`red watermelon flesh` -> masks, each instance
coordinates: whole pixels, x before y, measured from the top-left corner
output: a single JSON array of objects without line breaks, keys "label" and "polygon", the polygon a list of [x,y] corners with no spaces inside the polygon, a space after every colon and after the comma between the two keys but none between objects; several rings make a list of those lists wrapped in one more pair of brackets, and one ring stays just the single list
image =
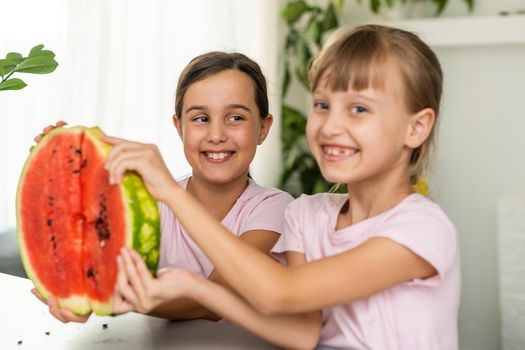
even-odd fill
[{"label": "red watermelon flesh", "polygon": [[110,186],[104,163],[111,146],[100,142],[101,130],[92,128],[77,127],[55,129],[43,138],[30,154],[21,176],[17,197],[17,213],[19,244],[24,265],[40,294],[47,298],[49,294],[55,296],[61,306],[81,315],[89,313],[92,309],[96,314],[108,314],[112,312],[112,299],[117,273],[116,257],[123,245],[135,248],[142,254],[151,270],[155,270],[158,257],[159,223],[155,200],[148,194],[137,175],[128,173],[121,185]]}]

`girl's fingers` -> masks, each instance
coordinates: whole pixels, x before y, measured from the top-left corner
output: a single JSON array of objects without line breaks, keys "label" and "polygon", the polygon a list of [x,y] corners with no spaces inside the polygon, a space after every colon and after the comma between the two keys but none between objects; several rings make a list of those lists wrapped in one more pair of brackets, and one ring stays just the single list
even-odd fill
[{"label": "girl's fingers", "polygon": [[83,316],[79,316],[74,314],[74,313],[67,309],[59,309],[60,314],[62,318],[68,322],[73,322],[84,323],[88,320],[89,316],[90,315]]},{"label": "girl's fingers", "polygon": [[134,263],[131,258],[129,251],[124,247],[121,251],[121,255],[124,268],[128,279],[131,285],[139,300],[141,301],[145,300],[145,289]]},{"label": "girl's fingers", "polygon": [[117,258],[117,263],[119,271],[117,277],[117,292],[121,295],[124,300],[133,305],[137,305],[138,299],[135,292],[131,286],[130,286],[129,282],[123,261],[122,256],[119,255]]},{"label": "girl's fingers", "polygon": [[48,125],[50,126],[48,126],[43,129],[43,133],[44,135],[48,133],[56,127],[57,126]]},{"label": "girl's fingers", "polygon": [[107,135],[102,135],[101,140],[107,143],[109,143],[113,145],[117,145],[118,144],[126,141],[124,139]]},{"label": "girl's fingers", "polygon": [[147,267],[144,261],[140,255],[134,250],[129,250],[130,255],[132,260],[135,265],[136,270],[142,282],[142,285],[147,289],[151,288],[153,283],[153,277]]},{"label": "girl's fingers", "polygon": [[126,150],[126,152],[121,153],[117,158],[109,159],[105,162],[108,168],[110,184],[119,184],[122,180],[126,171],[136,171],[140,173],[140,169],[142,160],[142,151],[138,150]]},{"label": "girl's fingers", "polygon": [[61,121],[57,121],[55,125],[57,127],[59,127],[67,125],[67,122],[60,120]]},{"label": "girl's fingers", "polygon": [[33,288],[32,290],[31,288],[31,293],[37,297],[41,302],[47,305],[47,301],[41,296],[35,288]]},{"label": "girl's fingers", "polygon": [[61,312],[56,301],[53,297],[50,296],[47,301],[49,309],[49,311],[53,316],[59,320],[64,323],[68,323],[69,321],[65,318],[63,317]]},{"label": "girl's fingers", "polygon": [[117,289],[114,295],[113,310],[113,315],[116,315],[125,313],[134,310],[133,305],[126,300],[123,295],[120,294]]},{"label": "girl's fingers", "polygon": [[124,154],[125,154],[131,151],[136,151],[141,149],[145,146],[140,143],[132,142],[121,139],[115,138],[110,138],[114,140],[118,140],[118,142],[114,143],[113,142],[114,146],[108,156],[105,163],[107,170],[113,162]]}]

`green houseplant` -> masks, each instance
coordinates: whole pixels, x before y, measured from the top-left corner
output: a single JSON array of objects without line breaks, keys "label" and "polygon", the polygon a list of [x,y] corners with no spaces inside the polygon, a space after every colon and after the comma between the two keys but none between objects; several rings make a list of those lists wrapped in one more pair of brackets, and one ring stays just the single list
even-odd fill
[{"label": "green houseplant", "polygon": [[53,72],[59,64],[54,60],[55,54],[51,51],[47,50],[43,50],[44,45],[37,45],[31,49],[27,57],[25,57],[19,53],[15,52],[8,53],[4,59],[0,59],[0,75],[1,79],[0,84],[0,91],[5,90],[19,90],[28,85],[23,80],[16,78],[11,78],[12,74],[19,73],[46,74]]},{"label": "green houseplant", "polygon": [[[286,24],[287,30],[283,57],[284,61],[284,70],[282,86],[282,105],[281,136],[283,156],[283,168],[280,176],[279,187],[296,196],[302,193],[312,194],[331,190],[341,192],[345,190],[344,186],[335,186],[324,180],[316,163],[308,148],[305,136],[306,114],[301,110],[291,105],[288,101],[288,94],[291,82],[296,81],[304,94],[308,94],[308,71],[313,57],[319,52],[325,35],[339,27],[344,9],[345,0],[330,0],[311,2],[307,2],[303,0],[294,0],[287,3],[281,14]],[[383,6],[392,8],[396,3],[404,3],[422,1],[430,1],[436,5],[436,15],[442,14],[449,0],[366,0],[372,11],[377,14]],[[471,12],[474,6],[474,0],[462,0]],[[364,0],[357,0],[363,4]]]},{"label": "green houseplant", "polygon": [[[379,13],[381,8],[384,6],[391,8],[397,3],[408,4],[406,3],[427,2],[431,2],[435,7],[435,15],[440,15],[444,10],[448,4],[450,0],[369,0],[369,5],[371,10],[375,13]],[[462,0],[467,6],[469,11],[472,11],[474,7],[474,0]],[[361,4],[363,0],[358,0]]]},{"label": "green houseplant", "polygon": [[324,36],[339,26],[340,15],[344,6],[344,0],[334,1],[329,1],[325,8],[315,5],[310,5],[302,0],[289,2],[282,12],[282,16],[286,22],[288,31],[285,42],[284,57],[284,74],[282,90],[282,141],[284,161],[279,186],[295,196],[304,193],[315,193],[328,191],[333,185],[328,183],[323,179],[316,163],[308,148],[305,136],[306,118],[305,113],[285,102],[291,81],[296,80],[304,89],[304,93],[308,93],[308,72],[312,57],[320,50]]}]

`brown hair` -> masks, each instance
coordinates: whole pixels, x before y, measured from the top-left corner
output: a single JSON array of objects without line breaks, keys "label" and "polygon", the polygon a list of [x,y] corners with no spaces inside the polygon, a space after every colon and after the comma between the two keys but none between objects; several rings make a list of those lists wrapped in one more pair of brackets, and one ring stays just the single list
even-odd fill
[{"label": "brown hair", "polygon": [[[436,122],[439,113],[443,76],[440,64],[435,54],[417,35],[400,29],[378,25],[362,25],[346,31],[336,37],[332,44],[326,46],[312,64],[309,77],[311,92],[317,88],[321,80],[334,91],[347,91],[349,83],[354,90],[366,89],[370,84],[375,87],[379,87],[382,82],[381,68],[390,60],[394,60],[399,68],[404,84],[404,101],[409,113],[415,113],[425,108],[432,108],[436,115]],[[425,142],[419,147],[413,150],[409,163],[409,171],[410,181],[413,185],[427,168],[435,137],[435,126]]]},{"label": "brown hair", "polygon": [[229,53],[216,51],[212,51],[198,56],[192,59],[182,72],[179,78],[176,91],[175,104],[175,112],[179,119],[182,115],[183,98],[189,86],[196,82],[226,70],[232,69],[240,71],[250,77],[253,82],[255,94],[255,101],[259,110],[261,119],[266,118],[269,112],[266,80],[258,64],[246,56],[240,53]]}]

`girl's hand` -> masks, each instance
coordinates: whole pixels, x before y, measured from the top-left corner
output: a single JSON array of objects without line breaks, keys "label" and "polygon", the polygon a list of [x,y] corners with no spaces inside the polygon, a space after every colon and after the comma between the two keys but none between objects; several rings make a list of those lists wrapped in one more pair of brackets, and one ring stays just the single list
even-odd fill
[{"label": "girl's hand", "polygon": [[117,259],[119,271],[118,273],[116,290],[122,299],[136,311],[146,314],[165,302],[178,298],[188,296],[189,287],[194,277],[190,272],[182,269],[163,269],[158,272],[157,279],[152,276],[141,257],[136,251],[125,248],[123,248],[121,254]]},{"label": "girl's hand", "polygon": [[[67,123],[63,121],[57,121],[55,125],[50,125],[44,128],[42,133],[38,135],[34,138],[34,140],[37,144],[41,141],[42,137],[48,133],[55,128],[67,125]],[[33,146],[31,146],[30,151],[35,147]]]},{"label": "girl's hand", "polygon": [[117,184],[121,182],[126,171],[135,171],[140,174],[150,194],[158,200],[162,199],[161,197],[166,194],[168,188],[176,183],[169,171],[157,147],[152,144],[146,144],[129,141],[115,137],[103,136],[101,140],[114,145],[106,161],[106,168],[109,172],[109,180],[111,184]]},{"label": "girl's hand", "polygon": [[85,316],[80,316],[76,315],[69,310],[60,308],[55,298],[50,295],[47,300],[47,301],[40,295],[36,289],[32,289],[31,292],[41,301],[49,307],[49,312],[57,319],[64,323],[73,322],[85,323],[88,319],[90,315],[89,314]]}]

